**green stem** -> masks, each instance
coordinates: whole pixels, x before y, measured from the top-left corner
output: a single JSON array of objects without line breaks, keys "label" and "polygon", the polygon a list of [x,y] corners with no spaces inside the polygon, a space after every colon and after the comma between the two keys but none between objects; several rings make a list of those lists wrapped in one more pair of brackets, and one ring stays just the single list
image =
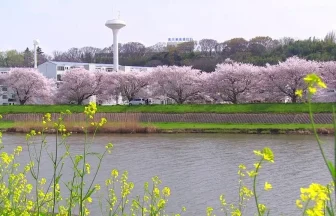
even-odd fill
[{"label": "green stem", "polygon": [[309,115],[310,119],[314,134],[315,138],[317,142],[322,156],[324,161],[327,166],[330,173],[334,182],[335,182],[335,177],[334,179],[333,173],[328,164],[328,163],[327,159],[323,150],[322,144],[317,133],[317,132],[314,121],[313,116],[311,102],[311,96],[310,94],[308,99],[309,111]]},{"label": "green stem", "polygon": [[40,208],[41,207],[39,204],[38,189],[37,186],[38,186],[38,182],[40,171],[40,163],[42,152],[42,148],[45,141],[45,136],[43,140],[42,138],[40,149],[38,158],[36,158],[37,164],[38,162],[37,167],[37,172],[35,181],[36,183],[36,188],[35,193],[36,191],[36,197],[37,203],[36,203],[38,207],[37,212],[38,216],[40,213]]},{"label": "green stem", "polygon": [[53,202],[52,213],[54,216],[55,212],[56,197],[55,193],[56,195],[56,173],[57,165],[58,149],[58,131],[57,129],[56,136],[56,144],[55,151],[56,149],[55,155],[55,159],[53,161],[54,168],[53,171],[54,172],[53,175]]},{"label": "green stem", "polygon": [[240,174],[239,179],[239,191],[238,189],[239,195],[238,193],[239,197],[239,210],[241,213],[242,209],[242,205],[241,201],[242,201],[240,194],[240,193],[242,186],[242,178]]},{"label": "green stem", "polygon": [[[332,211],[332,215],[335,215],[334,210],[333,204],[331,196],[331,192],[332,192],[328,184],[327,186],[329,199],[330,205],[330,210]],[[327,202],[328,204],[328,201],[326,201],[325,205],[325,207]]]},{"label": "green stem", "polygon": [[[80,211],[80,215],[83,216],[84,216],[83,205],[83,198],[84,182],[85,171],[86,157],[86,151],[88,136],[88,127],[86,126],[85,131],[85,141],[84,145],[83,160],[82,172],[80,176],[81,176],[80,191],[80,207],[79,205]],[[86,121],[86,122],[88,126],[88,118]]]},{"label": "green stem", "polygon": [[309,204],[311,200],[310,199],[306,202],[306,206],[305,204],[303,211],[302,216],[305,216],[306,211]]},{"label": "green stem", "polygon": [[256,181],[259,169],[263,160],[263,157],[258,164],[257,168],[256,166],[255,175],[253,181],[253,192],[255,200],[256,206],[258,211],[258,215],[261,216],[261,213],[259,207],[257,195],[256,190]]},{"label": "green stem", "polygon": [[[336,134],[336,120],[335,107],[333,104],[333,119],[334,135],[334,173],[336,173],[336,136],[335,138]],[[335,201],[336,203],[336,179],[334,176],[333,180],[334,186]]]}]

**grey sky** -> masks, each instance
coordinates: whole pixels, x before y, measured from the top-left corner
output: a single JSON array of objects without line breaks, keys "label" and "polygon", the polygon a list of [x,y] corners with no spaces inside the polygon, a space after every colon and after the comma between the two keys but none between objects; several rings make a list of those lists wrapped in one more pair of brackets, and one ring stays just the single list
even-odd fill
[{"label": "grey sky", "polygon": [[72,47],[92,46],[102,48],[112,44],[112,32],[104,26],[106,20],[111,19],[117,16],[117,10],[121,11],[121,18],[128,24],[120,33],[120,42],[138,41],[148,46],[160,42],[166,42],[169,37],[191,37],[197,40],[204,38],[212,38],[221,42],[236,37],[243,37],[249,39],[255,36],[269,36],[276,38],[287,36],[301,39],[313,36],[321,38],[328,32],[336,28],[336,0],[79,0],[0,0],[0,22],[1,26],[0,41],[0,50],[13,49],[23,50],[27,47],[32,47],[32,41],[35,37],[40,39],[43,50],[49,54],[54,50],[60,50],[64,51]]}]

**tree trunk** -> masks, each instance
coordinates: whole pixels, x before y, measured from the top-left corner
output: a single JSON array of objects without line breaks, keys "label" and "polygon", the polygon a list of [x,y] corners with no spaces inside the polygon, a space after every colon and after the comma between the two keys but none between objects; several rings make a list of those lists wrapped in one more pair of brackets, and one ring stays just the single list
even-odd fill
[{"label": "tree trunk", "polygon": [[238,95],[233,95],[232,101],[230,101],[234,104],[237,104],[238,103],[237,96]]},{"label": "tree trunk", "polygon": [[293,96],[292,97],[292,103],[296,103],[297,101],[297,96],[295,95]]}]

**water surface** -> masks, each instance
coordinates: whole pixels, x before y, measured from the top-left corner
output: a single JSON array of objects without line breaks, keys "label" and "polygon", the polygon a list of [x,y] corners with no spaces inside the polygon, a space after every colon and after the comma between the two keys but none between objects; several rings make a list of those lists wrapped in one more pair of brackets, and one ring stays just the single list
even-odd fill
[{"label": "water surface", "polygon": [[[184,134],[114,135],[97,135],[92,148],[95,152],[104,152],[105,145],[110,142],[114,143],[114,149],[112,155],[107,155],[101,168],[97,182],[102,184],[109,177],[111,169],[127,170],[129,174],[129,180],[135,183],[134,195],[141,195],[144,181],[150,181],[152,176],[158,176],[162,179],[163,185],[171,188],[172,195],[169,200],[167,211],[177,213],[181,211],[182,205],[188,209],[186,215],[205,215],[206,206],[211,206],[216,210],[220,210],[219,196],[224,193],[229,202],[236,202],[238,192],[238,165],[242,163],[246,164],[248,168],[252,168],[256,159],[253,153],[254,149],[261,149],[266,146],[271,147],[275,155],[275,163],[265,165],[260,174],[260,191],[262,191],[264,182],[267,181],[273,184],[273,190],[261,193],[260,200],[271,209],[271,215],[300,215],[295,206],[295,200],[300,196],[300,187],[306,187],[313,182],[325,184],[329,182],[330,178],[313,136],[297,135],[247,135],[237,134],[233,135],[225,134]],[[17,145],[25,145],[25,137],[22,135],[4,134],[3,140],[7,150],[11,149]],[[73,154],[80,154],[83,149],[83,135],[74,135],[68,139]],[[333,137],[321,137],[325,142],[328,156],[332,157],[332,149]],[[46,162],[42,164],[42,173],[48,177],[51,173],[50,163]],[[29,160],[27,149],[26,147],[20,157],[23,164]],[[254,200],[250,200],[253,212],[249,208],[244,215],[251,215],[255,214]],[[91,207],[93,215],[101,215],[98,206],[93,204]],[[64,169],[64,174],[71,174],[71,164],[67,163]],[[54,136],[49,136],[48,140],[51,152],[54,142]],[[44,155],[42,160],[47,161],[48,157]]]}]

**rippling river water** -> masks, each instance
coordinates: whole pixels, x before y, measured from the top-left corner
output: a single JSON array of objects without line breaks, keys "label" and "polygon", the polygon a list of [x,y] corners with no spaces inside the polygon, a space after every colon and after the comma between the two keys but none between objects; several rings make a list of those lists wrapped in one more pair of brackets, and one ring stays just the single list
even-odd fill
[{"label": "rippling river water", "polygon": [[[177,213],[181,211],[182,205],[188,209],[186,215],[205,215],[206,207],[211,206],[216,210],[220,209],[219,196],[224,193],[228,201],[236,202],[238,195],[238,179],[237,170],[240,163],[246,164],[248,168],[252,168],[255,161],[253,150],[269,146],[275,153],[275,163],[264,165],[259,178],[261,191],[265,180],[273,184],[273,190],[261,193],[260,200],[271,209],[270,215],[299,215],[300,213],[295,206],[295,200],[300,196],[300,187],[307,187],[310,183],[315,182],[324,184],[329,182],[330,178],[324,164],[316,143],[313,136],[297,135],[253,135],[203,134],[178,134],[114,135],[97,135],[92,150],[98,152],[102,152],[108,142],[112,142],[114,146],[113,153],[105,157],[97,182],[103,184],[104,180],[108,178],[112,169],[127,170],[129,174],[129,180],[135,183],[133,194],[142,194],[143,183],[150,180],[154,176],[159,176],[162,180],[164,186],[170,186],[172,195],[169,200],[167,211]],[[25,137],[21,135],[4,134],[3,140],[7,150],[11,149],[17,145],[25,145]],[[77,154],[81,153],[83,136],[74,134],[68,141],[71,145],[72,153]],[[333,137],[322,137],[328,154],[331,158]],[[42,163],[42,174],[51,176],[50,164]],[[246,215],[251,215],[255,213],[254,201],[250,200],[251,207],[245,211]],[[29,160],[27,149],[25,147],[20,159],[23,163]],[[91,205],[92,215],[100,215],[98,205]],[[66,164],[64,174],[71,172],[70,164]],[[54,137],[48,137],[48,141],[51,146],[54,141]],[[48,158],[44,154],[44,159]]]}]

